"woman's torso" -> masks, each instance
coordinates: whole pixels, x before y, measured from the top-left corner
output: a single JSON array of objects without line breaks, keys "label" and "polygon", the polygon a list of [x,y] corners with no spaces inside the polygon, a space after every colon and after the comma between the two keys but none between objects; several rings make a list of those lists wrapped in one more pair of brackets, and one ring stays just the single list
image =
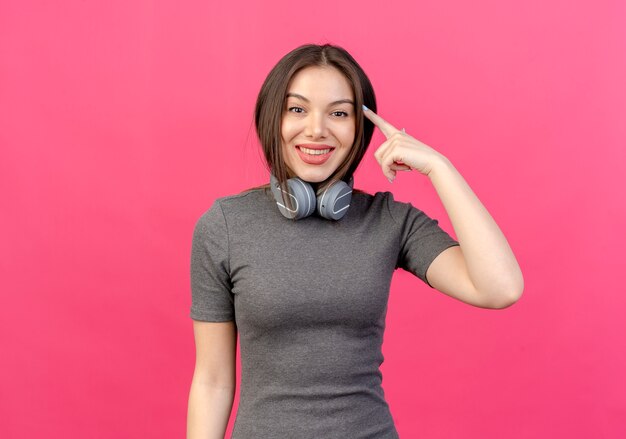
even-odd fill
[{"label": "woman's torso", "polygon": [[271,438],[397,438],[397,433],[384,395],[379,367],[383,360],[381,352],[390,281],[398,259],[399,241],[395,224],[385,220],[386,199],[355,193],[347,216],[336,222],[312,216],[295,222],[282,217],[270,197],[262,189],[220,201],[228,228],[229,261],[236,321],[240,339],[242,369],[239,407],[232,439]]}]

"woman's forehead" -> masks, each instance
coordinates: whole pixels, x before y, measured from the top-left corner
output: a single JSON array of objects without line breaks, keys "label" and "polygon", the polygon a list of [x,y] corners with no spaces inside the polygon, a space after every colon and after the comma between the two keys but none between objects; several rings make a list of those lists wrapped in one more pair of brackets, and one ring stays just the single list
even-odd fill
[{"label": "woman's forehead", "polygon": [[350,99],[354,98],[351,85],[347,78],[336,68],[329,66],[312,66],[303,69],[296,73],[289,84],[287,96],[290,96],[304,100],[321,100],[334,101]]}]

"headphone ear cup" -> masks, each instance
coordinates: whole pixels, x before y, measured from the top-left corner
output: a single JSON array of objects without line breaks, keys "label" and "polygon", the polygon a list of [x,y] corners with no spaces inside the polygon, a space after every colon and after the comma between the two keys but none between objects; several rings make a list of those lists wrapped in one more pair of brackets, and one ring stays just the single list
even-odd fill
[{"label": "headphone ear cup", "polygon": [[284,194],[291,200],[292,208],[290,209],[284,203],[282,195],[283,191],[277,179],[272,174],[270,184],[273,195],[280,212],[287,218],[297,220],[309,216],[315,211],[316,203],[315,192],[309,184],[297,178],[292,178],[287,180],[287,190]]},{"label": "headphone ear cup", "polygon": [[312,215],[315,211],[316,207],[316,197],[315,192],[311,186],[306,182],[298,178],[292,178],[287,181],[290,193],[296,198],[298,206],[297,213],[295,217],[296,220]]},{"label": "headphone ear cup", "polygon": [[345,215],[350,205],[352,192],[352,186],[342,181],[337,181],[328,187],[317,199],[317,212],[321,217],[332,220],[339,220]]}]

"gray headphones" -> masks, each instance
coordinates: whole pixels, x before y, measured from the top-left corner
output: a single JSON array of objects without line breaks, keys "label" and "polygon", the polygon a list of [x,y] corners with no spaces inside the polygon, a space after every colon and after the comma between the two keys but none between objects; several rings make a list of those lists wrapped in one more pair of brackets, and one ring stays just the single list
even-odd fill
[{"label": "gray headphones", "polygon": [[[332,184],[321,194],[318,197],[310,184],[298,178],[292,178],[287,180],[287,191],[283,190],[275,176],[271,175],[270,185],[277,205],[281,213],[287,218],[297,220],[312,215],[317,210],[318,215],[324,218],[332,220],[339,220],[344,216],[348,209],[351,199],[354,178],[350,177],[349,182],[339,181]],[[292,209],[284,205],[283,193],[291,199]]]}]

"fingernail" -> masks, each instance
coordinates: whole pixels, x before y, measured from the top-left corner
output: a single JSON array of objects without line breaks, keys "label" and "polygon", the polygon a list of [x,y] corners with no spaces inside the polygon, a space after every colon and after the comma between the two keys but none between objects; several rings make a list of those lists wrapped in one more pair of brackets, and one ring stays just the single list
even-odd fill
[{"label": "fingernail", "polygon": [[369,109],[367,106],[363,105],[362,104],[363,111],[368,111]]},{"label": "fingernail", "polygon": [[392,178],[388,177],[388,181],[391,183],[393,183],[394,180]]}]

